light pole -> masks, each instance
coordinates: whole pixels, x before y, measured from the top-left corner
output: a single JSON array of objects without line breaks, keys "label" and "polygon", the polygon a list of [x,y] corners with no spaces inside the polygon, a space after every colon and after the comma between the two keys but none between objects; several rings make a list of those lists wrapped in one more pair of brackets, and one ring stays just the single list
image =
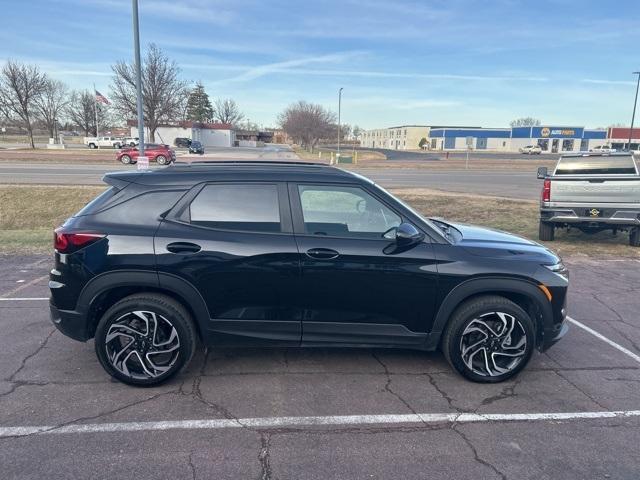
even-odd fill
[{"label": "light pole", "polygon": [[630,149],[631,151],[631,144],[634,122],[635,118],[636,108],[638,97],[638,91],[640,88],[640,71],[636,71],[638,72],[633,72],[633,74],[638,76],[637,82],[637,86],[635,96],[632,116],[630,129],[629,130],[629,139],[627,147],[629,151]]},{"label": "light pole", "polygon": [[138,7],[138,0],[132,0],[133,20],[134,52],[136,75],[137,112],[138,120],[139,156],[138,163],[139,167],[143,168],[145,167],[144,163],[148,163],[144,161],[140,162],[140,157],[144,158],[144,130],[143,107],[141,68],[141,60],[140,49],[139,30]]},{"label": "light pole", "polygon": [[338,107],[338,143],[337,148],[336,163],[339,163],[341,147],[341,97],[343,89],[343,87],[342,86],[339,90]]}]

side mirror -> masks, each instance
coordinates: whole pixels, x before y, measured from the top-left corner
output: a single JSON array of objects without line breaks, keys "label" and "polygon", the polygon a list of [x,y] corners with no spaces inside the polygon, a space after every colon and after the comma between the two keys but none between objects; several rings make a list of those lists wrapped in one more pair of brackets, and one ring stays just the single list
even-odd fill
[{"label": "side mirror", "polygon": [[547,177],[548,173],[547,167],[538,167],[537,174],[537,178],[540,179],[544,179]]},{"label": "side mirror", "polygon": [[400,245],[408,245],[417,243],[421,242],[424,238],[424,234],[419,231],[415,226],[409,223],[401,223],[397,228],[395,234],[395,238],[396,242]]}]

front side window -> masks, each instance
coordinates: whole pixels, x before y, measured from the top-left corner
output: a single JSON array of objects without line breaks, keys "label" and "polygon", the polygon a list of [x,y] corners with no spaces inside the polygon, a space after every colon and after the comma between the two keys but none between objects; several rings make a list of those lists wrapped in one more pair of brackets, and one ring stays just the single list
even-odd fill
[{"label": "front side window", "polygon": [[278,196],[278,190],[276,185],[255,184],[217,184],[205,186],[191,203],[190,208],[190,219],[192,224],[213,228],[242,231],[267,232],[281,232],[281,223]]},{"label": "front side window", "polygon": [[401,224],[401,217],[360,187],[311,185],[298,185],[306,234],[315,235],[341,237],[367,238],[380,239],[386,231]]}]

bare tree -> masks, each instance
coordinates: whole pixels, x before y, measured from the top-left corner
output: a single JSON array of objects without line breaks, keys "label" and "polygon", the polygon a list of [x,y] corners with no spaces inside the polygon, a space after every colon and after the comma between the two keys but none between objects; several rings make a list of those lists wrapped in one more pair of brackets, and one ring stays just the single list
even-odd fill
[{"label": "bare tree", "polygon": [[0,102],[9,113],[15,115],[26,129],[28,133],[31,147],[35,148],[33,136],[33,124],[38,115],[36,106],[36,102],[42,94],[45,88],[47,81],[47,76],[35,65],[28,65],[9,60],[4,66],[0,74]]},{"label": "bare tree", "polygon": [[334,137],[336,132],[336,117],[334,113],[317,104],[312,104],[305,101],[300,101],[288,106],[279,116],[279,123],[286,133],[297,143],[311,150],[313,149],[319,140]]},{"label": "bare tree", "polygon": [[510,122],[510,126],[513,127],[541,126],[541,121],[538,119],[531,117],[523,117],[514,120]]},{"label": "bare tree", "polygon": [[107,108],[102,104],[96,102],[95,94],[87,90],[83,91],[74,91],[71,96],[69,101],[66,107],[65,112],[71,122],[82,130],[86,136],[97,135],[96,120],[96,112],[101,126],[109,122],[109,113]]},{"label": "bare tree", "polygon": [[[187,83],[179,78],[180,70],[176,63],[172,61],[154,44],[150,44],[143,61],[142,73],[143,109],[146,126],[149,130],[150,142],[155,142],[155,134],[158,127],[164,122],[180,119],[184,111],[184,102],[186,97]],[[112,66],[114,75],[111,89],[114,108],[125,118],[137,117],[135,74],[135,65],[121,61]]]},{"label": "bare tree", "polygon": [[235,125],[241,122],[244,118],[244,114],[240,112],[238,105],[234,100],[228,98],[226,99],[216,99],[214,107],[214,117],[217,122],[228,124]]},{"label": "bare tree", "polygon": [[56,138],[57,130],[57,125],[69,101],[67,86],[61,81],[51,79],[47,79],[41,96],[35,100],[36,107],[49,133],[49,138]]}]

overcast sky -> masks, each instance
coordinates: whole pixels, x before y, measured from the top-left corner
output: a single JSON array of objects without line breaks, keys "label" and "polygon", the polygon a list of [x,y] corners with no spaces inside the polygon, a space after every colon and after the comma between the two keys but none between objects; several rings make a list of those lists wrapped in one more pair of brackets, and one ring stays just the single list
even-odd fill
[{"label": "overcast sky", "polygon": [[[247,0],[140,0],[142,45],[155,42],[179,65],[186,80],[203,82],[210,97],[234,97],[250,120],[269,127],[287,104],[303,98],[337,111],[337,89],[344,87],[342,117],[345,122],[371,128],[405,124],[448,124],[502,127],[518,116],[535,116],[547,124],[598,127],[630,121],[635,84],[631,71],[640,70],[640,9],[636,0],[613,1],[569,0],[483,0],[400,1],[396,0],[267,1]],[[110,65],[117,60],[132,58],[131,0],[1,0],[2,24],[0,31],[0,62],[9,58],[35,63],[74,88],[96,88],[109,98]]]}]

